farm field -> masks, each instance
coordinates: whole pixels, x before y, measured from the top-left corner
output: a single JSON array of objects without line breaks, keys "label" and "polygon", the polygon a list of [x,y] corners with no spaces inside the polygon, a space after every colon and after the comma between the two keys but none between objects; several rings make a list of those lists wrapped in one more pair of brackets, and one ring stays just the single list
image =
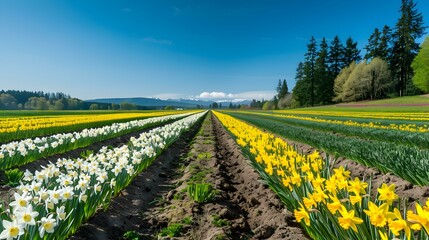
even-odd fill
[{"label": "farm field", "polygon": [[[0,143],[5,143],[10,141],[43,136],[59,133],[71,132],[89,128],[100,127],[109,124],[123,122],[151,117],[167,115],[173,114],[177,114],[177,111],[156,111],[124,112],[102,111],[89,111],[85,112],[81,111],[0,111]],[[180,111],[184,112],[188,111]]]},{"label": "farm field", "polygon": [[22,239],[153,239],[167,237],[178,239],[243,239],[395,239],[428,239],[427,219],[429,190],[426,161],[428,159],[426,115],[418,113],[408,115],[397,112],[354,114],[351,120],[347,112],[323,112],[314,111],[229,111],[195,112],[150,117],[138,121],[147,121],[120,134],[89,143],[82,147],[69,149],[17,164],[13,163],[1,175],[0,198],[2,202],[0,233],[4,236],[18,236]]}]

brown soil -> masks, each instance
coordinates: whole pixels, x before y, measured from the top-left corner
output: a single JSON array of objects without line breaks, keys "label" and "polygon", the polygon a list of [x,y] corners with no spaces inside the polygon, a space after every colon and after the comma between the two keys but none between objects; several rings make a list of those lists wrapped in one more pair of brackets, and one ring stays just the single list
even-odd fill
[{"label": "brown soil", "polygon": [[[247,162],[236,143],[223,128],[218,120],[210,116],[206,119],[201,129],[190,145],[186,147],[187,140],[180,140],[181,144],[172,146],[145,171],[128,187],[118,197],[114,198],[107,211],[98,213],[86,223],[72,239],[120,239],[126,231],[132,231],[143,239],[157,239],[157,235],[164,229],[174,223],[180,223],[183,229],[174,237],[158,237],[164,239],[308,239],[294,219],[293,214],[287,212],[277,196],[260,180],[259,176]],[[216,197],[207,203],[195,203],[188,195],[186,189],[188,184],[205,182],[211,184],[217,192]],[[215,218],[220,219],[216,223]]]}]

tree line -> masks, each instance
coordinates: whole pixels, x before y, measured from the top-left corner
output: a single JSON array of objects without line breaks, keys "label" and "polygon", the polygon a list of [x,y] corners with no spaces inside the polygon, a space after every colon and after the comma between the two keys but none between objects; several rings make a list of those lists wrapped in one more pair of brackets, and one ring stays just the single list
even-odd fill
[{"label": "tree line", "polygon": [[[292,106],[309,106],[329,104],[335,102],[343,102],[382,98],[394,96],[416,95],[429,90],[429,83],[427,89],[421,87],[413,81],[414,72],[412,66],[428,66],[423,63],[412,64],[419,51],[420,47],[416,40],[424,35],[426,28],[423,24],[423,17],[413,0],[402,0],[400,11],[401,15],[393,29],[386,25],[381,29],[375,28],[365,47],[366,53],[363,57],[357,46],[359,44],[350,37],[343,44],[338,35],[329,43],[324,37],[319,42],[312,36],[307,46],[307,51],[304,56],[304,61],[298,64],[295,78],[296,84],[293,90]],[[417,76],[426,76],[424,72]],[[420,57],[426,60],[427,57]]]},{"label": "tree line", "polygon": [[145,108],[126,102],[119,104],[85,102],[77,98],[73,98],[69,95],[61,92],[53,93],[46,93],[42,91],[29,91],[7,90],[0,90],[0,109],[5,110],[89,110],[130,110],[145,109]]}]

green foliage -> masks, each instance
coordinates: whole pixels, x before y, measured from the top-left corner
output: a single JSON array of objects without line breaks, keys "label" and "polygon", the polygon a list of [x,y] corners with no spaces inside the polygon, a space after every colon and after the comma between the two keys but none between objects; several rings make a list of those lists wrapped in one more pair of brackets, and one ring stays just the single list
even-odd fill
[{"label": "green foliage", "polygon": [[89,110],[98,110],[99,109],[98,104],[93,103],[94,104],[92,104],[89,106]]},{"label": "green foliage", "polygon": [[197,159],[200,160],[208,160],[213,156],[211,152],[201,152],[203,153],[199,153],[197,156]]},{"label": "green foliage", "polygon": [[128,231],[124,233],[123,238],[129,240],[139,240],[140,238],[138,234],[134,231]]},{"label": "green foliage", "polygon": [[343,69],[335,80],[334,89],[336,96],[333,100],[338,102],[339,101],[348,102],[368,99],[372,100],[380,97],[386,95],[387,89],[391,86],[390,81],[390,71],[387,62],[375,56],[370,63],[363,61],[358,64],[352,63],[350,66]]},{"label": "green foliage", "polygon": [[352,38],[350,36],[346,41],[346,45],[344,51],[344,65],[346,66],[350,65],[353,61],[358,62],[362,59],[360,55],[360,51],[357,47],[357,42],[354,42]]},{"label": "green foliage", "polygon": [[191,217],[190,216],[186,216],[188,217],[183,218],[182,223],[188,225],[192,225],[193,223],[193,221]]},{"label": "green foliage", "polygon": [[272,101],[268,101],[266,102],[265,102],[262,108],[262,110],[275,110],[275,103]]},{"label": "green foliage", "polygon": [[216,227],[220,227],[229,226],[230,222],[228,220],[220,218],[218,215],[212,215],[212,222]]},{"label": "green foliage", "polygon": [[199,203],[203,203],[208,202],[215,198],[216,194],[216,192],[212,185],[207,183],[194,183],[196,184],[192,184],[188,185],[187,190],[189,196],[195,201]]},{"label": "green foliage", "polygon": [[20,182],[24,175],[24,172],[16,168],[14,169],[5,170],[6,181],[8,186],[15,187],[13,186],[18,186]]},{"label": "green foliage", "polygon": [[426,37],[424,41],[421,46],[421,48],[419,52],[415,58],[411,66],[412,66],[414,72],[413,81],[414,85],[420,89],[425,92],[429,92],[429,37]]},{"label": "green foliage", "polygon": [[168,227],[161,229],[160,233],[157,235],[162,236],[176,237],[180,236],[181,232],[183,228],[183,225],[179,223],[173,223],[168,226]]},{"label": "green foliage", "polygon": [[407,85],[410,81],[413,73],[412,71],[411,64],[419,49],[416,39],[423,36],[426,28],[423,24],[423,18],[422,14],[418,12],[416,3],[412,0],[402,0],[400,11],[401,15],[396,24],[394,33],[393,34],[393,46],[392,53],[394,53],[391,60],[391,68],[393,72],[393,76],[397,84],[396,83],[397,95],[402,96],[408,94]]}]

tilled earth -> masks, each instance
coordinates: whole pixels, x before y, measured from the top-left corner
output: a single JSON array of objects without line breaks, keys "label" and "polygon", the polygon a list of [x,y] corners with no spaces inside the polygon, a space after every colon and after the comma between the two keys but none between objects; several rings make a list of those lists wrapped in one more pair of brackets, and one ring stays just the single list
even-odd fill
[{"label": "tilled earth", "polygon": [[[187,148],[185,140],[180,140],[182,144],[171,147],[146,170],[128,187],[117,197],[113,200],[107,211],[99,212],[84,225],[72,239],[119,239],[127,232],[137,236],[141,239],[293,239],[308,239],[294,219],[293,214],[287,211],[275,194],[260,180],[259,176],[247,162],[240,150],[228,133],[224,130],[219,121],[209,114],[201,128]],[[187,185],[194,183],[207,183],[212,185],[216,192],[215,198],[207,203],[197,203],[189,197],[186,191]],[[181,227],[171,236],[160,236],[173,225]]]}]

